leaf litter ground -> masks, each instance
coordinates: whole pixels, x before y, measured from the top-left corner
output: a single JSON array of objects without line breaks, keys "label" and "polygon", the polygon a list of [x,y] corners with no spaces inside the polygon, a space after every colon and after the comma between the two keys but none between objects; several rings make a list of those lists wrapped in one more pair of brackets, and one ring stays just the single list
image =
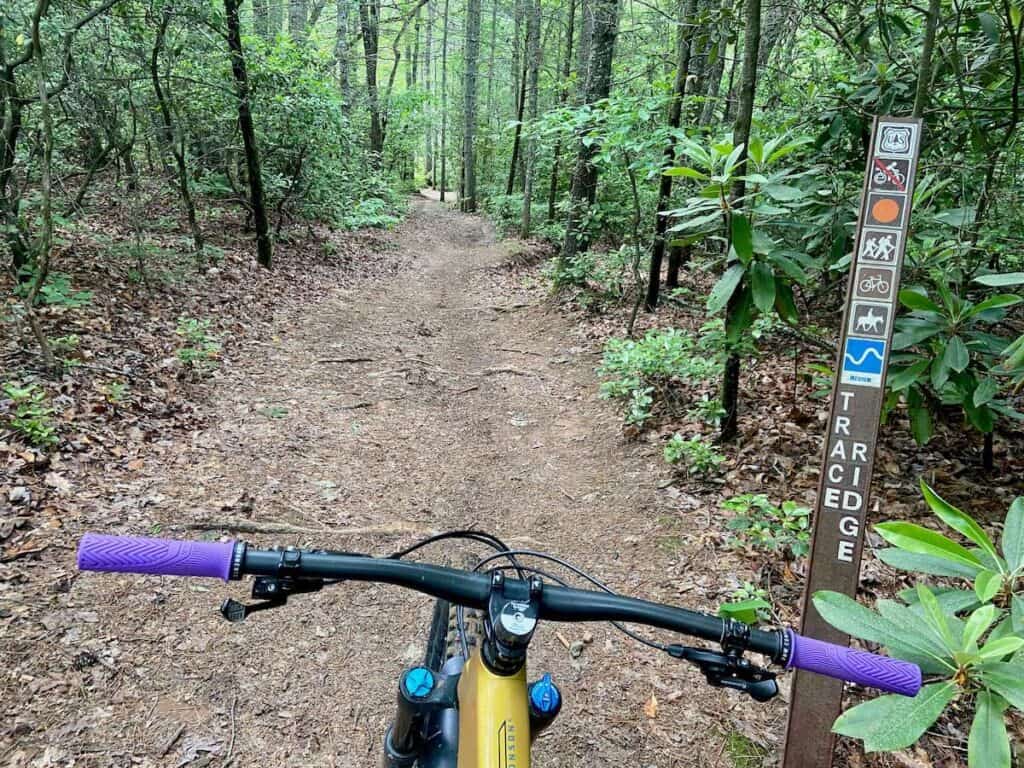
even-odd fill
[{"label": "leaf litter ground", "polygon": [[[5,660],[2,760],[11,765],[376,765],[400,669],[419,658],[430,613],[430,600],[395,588],[345,584],[233,627],[215,612],[223,596],[245,597],[245,586],[138,576],[75,574],[74,543],[84,530],[213,538],[239,533],[259,544],[311,545],[384,554],[437,529],[479,527],[522,546],[547,549],[569,558],[627,594],[711,611],[745,580],[769,587],[781,619],[794,622],[803,573],[800,562],[783,566],[726,546],[721,499],[750,490],[811,502],[826,404],[799,390],[792,360],[764,357],[745,374],[745,429],[718,484],[676,478],[660,458],[661,440],[674,430],[699,432],[701,425],[676,420],[638,440],[622,436],[617,415],[597,397],[595,367],[602,340],[621,329],[626,308],[584,313],[549,299],[521,244],[496,242],[487,223],[419,200],[406,223],[392,233],[337,237],[325,232],[285,249],[273,277],[248,267],[248,256],[224,242],[225,262],[198,285],[166,286],[133,305],[131,284],[103,286],[107,312],[47,319],[57,326],[83,322],[91,356],[55,389],[70,427],[65,449],[45,456],[8,439],[1,489],[6,519],[22,519],[7,535],[0,573],[0,640]],[[638,646],[607,627],[544,626],[531,661],[533,673],[552,671],[567,696],[563,715],[537,744],[538,765],[722,766],[771,764],[784,730],[784,700],[764,707],[705,686],[696,671]],[[877,518],[921,515],[910,475],[926,469],[994,516],[1004,510],[1020,460],[1019,440],[1003,450],[1010,475],[996,483],[972,484],[967,465],[908,445],[897,430],[885,431],[876,476]],[[173,328],[178,314],[212,315],[227,336],[223,360],[211,379],[193,382],[173,361]],[[95,392],[108,368],[135,381],[128,404],[113,406]],[[870,559],[864,570],[868,591],[891,594],[900,584],[894,574]],[[657,321],[693,328],[698,319],[664,311]],[[460,563],[459,553],[440,547],[423,556]],[[128,334],[139,356],[124,356],[119,334]],[[11,346],[6,359],[28,367]],[[928,750],[944,760],[956,751]],[[319,242],[318,258],[303,250]],[[865,764],[854,751],[845,761]]]}]

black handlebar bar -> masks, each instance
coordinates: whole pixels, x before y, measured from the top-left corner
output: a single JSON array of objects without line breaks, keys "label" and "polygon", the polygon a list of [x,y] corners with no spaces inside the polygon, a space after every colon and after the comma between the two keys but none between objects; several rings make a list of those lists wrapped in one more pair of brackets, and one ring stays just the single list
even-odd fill
[{"label": "black handlebar bar", "polygon": [[[296,560],[294,576],[387,583],[408,588],[470,608],[486,609],[491,587],[491,576],[426,564],[337,553],[293,550],[279,551],[253,549],[245,546],[238,575],[278,576],[291,574],[291,568],[285,564],[291,552]],[[660,628],[715,642],[723,642],[730,620],[706,614],[619,595],[545,584],[539,599],[539,619],[560,622],[601,621],[632,622]],[[746,647],[783,665],[788,659],[789,645],[783,632],[751,629]],[[529,593],[529,584],[524,581],[506,579],[505,590],[514,597],[518,589],[525,600]]]}]

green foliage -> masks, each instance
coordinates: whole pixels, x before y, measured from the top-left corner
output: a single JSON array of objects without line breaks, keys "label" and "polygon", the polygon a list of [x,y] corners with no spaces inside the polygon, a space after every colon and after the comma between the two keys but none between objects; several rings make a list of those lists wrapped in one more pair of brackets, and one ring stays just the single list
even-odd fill
[{"label": "green foliage", "polygon": [[772,613],[772,607],[767,590],[756,586],[750,582],[745,582],[742,586],[732,592],[728,601],[720,605],[718,609],[718,615],[727,618],[731,618],[752,625],[768,621]]},{"label": "green foliage", "polygon": [[781,554],[790,559],[804,556],[809,552],[810,534],[810,510],[792,501],[784,501],[780,507],[773,505],[765,494],[742,494],[722,502],[722,508],[736,514],[728,523],[728,528],[736,533],[732,540],[735,546],[749,546],[771,554]]},{"label": "green foliage", "polygon": [[399,222],[398,209],[396,201],[374,198],[367,198],[357,202],[349,213],[340,218],[340,225],[348,229],[356,229],[369,227],[376,228],[389,228]]},{"label": "green foliage", "polygon": [[[35,299],[36,306],[42,305],[73,309],[89,305],[94,295],[91,291],[77,291],[71,286],[70,276],[62,272],[50,271],[47,275]],[[30,267],[24,267],[20,272],[21,277],[29,279],[16,285],[15,294],[22,298],[27,298],[30,290],[35,281],[35,271]]]},{"label": "green foliage", "polygon": [[717,427],[726,414],[719,397],[711,397],[704,395],[696,404],[687,411],[687,417],[696,418],[706,423]]},{"label": "green foliage", "polygon": [[117,381],[112,381],[99,387],[100,390],[105,397],[107,401],[113,405],[117,405],[124,401],[129,388],[125,382]]},{"label": "green foliage", "polygon": [[[750,140],[746,173],[740,173],[742,148],[727,140],[709,142],[707,146],[682,136],[677,147],[691,164],[664,170],[665,174],[690,180],[696,184],[696,193],[687,199],[684,206],[669,213],[680,222],[670,228],[680,244],[689,245],[702,241],[724,244],[724,273],[708,295],[707,310],[713,314],[721,311],[732,301],[737,309],[728,316],[727,341],[737,343],[758,315],[776,314],[790,324],[799,319],[792,289],[808,282],[815,261],[792,246],[794,228],[803,210],[813,203],[812,171],[800,171],[780,166],[780,161],[811,142],[808,137],[789,138],[783,134],[766,142],[757,137]],[[745,183],[745,195],[735,200],[730,197],[738,182]]]},{"label": "green foliage", "polygon": [[921,485],[923,495],[930,508],[942,522],[968,540],[969,545],[965,546],[931,529],[902,521],[882,523],[875,528],[892,547],[878,551],[880,559],[898,569],[967,581],[971,589],[950,590],[946,599],[959,600],[966,605],[991,602],[1002,608],[1008,608],[1016,613],[1016,618],[1011,616],[1009,626],[1014,622],[1024,631],[1024,497],[1019,498],[1011,505],[1005,521],[1000,551],[981,527],[972,517],[944,500],[922,480]]},{"label": "green foliage", "polygon": [[[1023,301],[1016,294],[995,294],[977,302],[956,293],[941,275],[934,284],[934,299],[924,288],[910,288],[900,292],[900,301],[910,312],[897,320],[892,349],[903,353],[893,356],[887,383],[890,394],[887,402],[891,408],[900,396],[906,399],[912,432],[919,444],[927,443],[932,434],[932,413],[943,406],[960,406],[970,426],[983,433],[992,433],[999,418],[1024,419],[1001,395],[1006,392],[1013,369],[1012,340],[993,334],[993,327],[1005,320],[1008,310]],[[989,275],[989,284],[998,284],[999,275]],[[1009,365],[1000,367],[1003,357]]]},{"label": "green foliage", "polygon": [[221,349],[221,345],[218,337],[209,332],[211,321],[185,317],[179,318],[176,334],[182,338],[182,343],[177,352],[178,359],[188,367],[201,371],[207,371],[217,365]]},{"label": "green foliage", "polygon": [[726,458],[714,450],[713,446],[698,436],[685,441],[679,434],[674,434],[663,448],[664,460],[674,466],[683,465],[688,473],[702,475],[708,475],[716,471]]},{"label": "green foliage", "polygon": [[924,687],[915,699],[886,695],[845,712],[834,724],[835,732],[863,740],[866,751],[888,751],[909,747],[956,700],[958,710],[973,718],[968,744],[968,760],[971,768],[1010,768],[1010,747],[1004,718],[1007,710],[1024,711],[1024,597],[1021,593],[1024,573],[1024,496],[1012,502],[1004,524],[1000,549],[971,516],[948,503],[922,481],[922,492],[931,509],[947,525],[969,541],[968,547],[932,530],[904,522],[887,522],[875,528],[892,547],[879,552],[881,560],[903,570],[951,578],[971,585],[971,589],[932,589],[921,582],[899,594],[902,602],[879,600],[875,612],[838,593],[822,592],[814,596],[815,607],[828,622],[853,636],[885,646],[893,656],[917,663],[926,674],[942,678]]},{"label": "green foliage", "polygon": [[568,262],[561,259],[553,259],[545,266],[544,275],[555,291],[572,286],[586,289],[596,298],[615,300],[623,298],[632,284],[631,270],[633,254],[633,249],[628,246],[622,246],[616,249],[604,251],[590,251],[580,254],[575,260]]},{"label": "green foliage", "polygon": [[672,410],[678,397],[677,391],[681,385],[706,380],[719,370],[721,364],[698,353],[692,336],[675,329],[652,329],[640,340],[613,338],[607,342],[602,363],[597,372],[606,379],[601,385],[600,393],[603,398],[619,400],[625,402],[625,421],[631,425],[642,427],[652,415],[653,407],[657,404]]},{"label": "green foliage", "polygon": [[52,418],[55,411],[48,402],[45,390],[37,384],[30,382],[22,385],[14,381],[7,381],[2,388],[3,394],[9,399],[12,410],[9,420],[11,427],[32,445],[41,448],[52,446],[60,441]]}]

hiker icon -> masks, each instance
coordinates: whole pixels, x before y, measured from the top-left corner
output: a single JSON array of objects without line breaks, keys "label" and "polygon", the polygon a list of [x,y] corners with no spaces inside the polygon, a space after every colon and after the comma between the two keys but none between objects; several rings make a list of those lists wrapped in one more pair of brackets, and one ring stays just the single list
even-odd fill
[{"label": "hiker icon", "polygon": [[889,263],[895,262],[896,246],[893,234],[879,234],[866,234],[860,252],[860,257],[865,260]]}]

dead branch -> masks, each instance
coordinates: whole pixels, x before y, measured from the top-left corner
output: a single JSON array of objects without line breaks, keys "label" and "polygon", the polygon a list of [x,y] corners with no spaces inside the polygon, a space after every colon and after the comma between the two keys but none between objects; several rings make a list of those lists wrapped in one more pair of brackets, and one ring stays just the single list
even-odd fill
[{"label": "dead branch", "polygon": [[414,533],[422,535],[430,535],[433,531],[426,530],[411,523],[400,522],[391,525],[348,528],[314,528],[284,523],[257,523],[250,521],[225,519],[222,520],[201,521],[187,525],[188,530],[209,531],[220,530],[254,534],[323,534],[347,536],[382,535],[396,535],[408,533]]}]

